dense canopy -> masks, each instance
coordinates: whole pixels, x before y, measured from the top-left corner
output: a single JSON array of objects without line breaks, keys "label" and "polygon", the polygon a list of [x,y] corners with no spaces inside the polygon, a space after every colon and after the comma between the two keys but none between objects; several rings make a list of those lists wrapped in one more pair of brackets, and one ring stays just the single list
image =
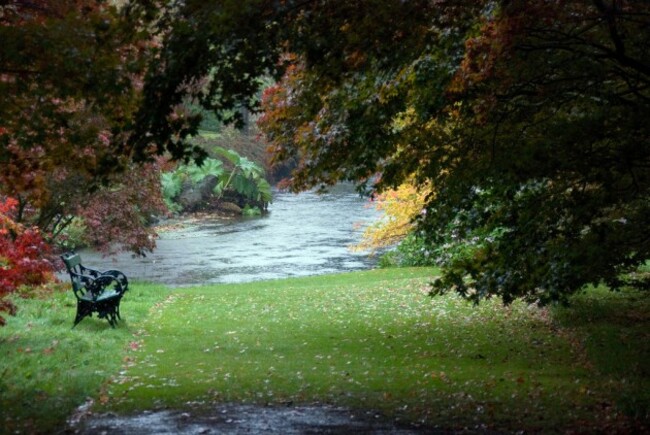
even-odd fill
[{"label": "dense canopy", "polygon": [[586,284],[604,281],[615,289],[624,284],[641,284],[628,274],[649,258],[650,186],[650,4],[639,1],[548,1],[538,2],[462,2],[448,1],[380,2],[304,2],[281,27],[288,68],[279,86],[267,92],[263,123],[279,159],[295,159],[299,162],[292,181],[297,188],[344,179],[375,182],[374,189],[396,186],[413,176],[423,186],[430,182],[434,190],[419,221],[420,234],[430,245],[444,271],[435,288],[440,292],[453,289],[476,300],[497,294],[507,302],[518,296],[541,302],[562,300]]},{"label": "dense canopy", "polygon": [[[2,102],[3,143],[25,153],[50,152],[40,147],[44,133],[53,144],[57,131],[32,127],[62,117],[82,135],[103,138],[97,134],[110,126],[110,158],[97,160],[100,169],[124,156],[135,161],[150,161],[153,155],[166,153],[178,159],[203,158],[203,153],[187,143],[187,137],[197,132],[200,116],[187,110],[189,102],[215,111],[222,120],[240,120],[241,108],[256,109],[262,79],[274,75],[279,81],[263,95],[261,124],[277,160],[296,164],[290,182],[294,190],[351,179],[376,192],[410,181],[432,189],[418,218],[417,234],[430,246],[443,270],[435,285],[438,292],[455,290],[476,300],[498,294],[507,302],[520,297],[542,302],[562,300],[586,284],[604,281],[614,288],[635,281],[629,274],[650,257],[650,123],[650,3],[640,0],[461,1],[457,0],[285,0],[159,1],[130,1],[115,14],[116,22],[129,24],[131,31],[91,19],[95,40],[112,28],[111,45],[98,45],[107,52],[83,71],[71,70],[79,77],[93,77],[68,86],[63,99],[45,93],[45,103],[17,116],[8,107],[26,106],[23,101]],[[18,59],[15,65],[2,58],[2,86],[18,88],[27,99],[51,87],[20,88],[13,77],[29,77],[29,72],[11,71],[30,62]],[[53,74],[71,74],[65,58],[47,60]],[[98,110],[105,107],[94,123],[80,123],[75,118]],[[142,37],[147,37],[139,56],[130,61]],[[30,127],[17,143],[16,131]],[[43,123],[20,123],[26,116]]]}]

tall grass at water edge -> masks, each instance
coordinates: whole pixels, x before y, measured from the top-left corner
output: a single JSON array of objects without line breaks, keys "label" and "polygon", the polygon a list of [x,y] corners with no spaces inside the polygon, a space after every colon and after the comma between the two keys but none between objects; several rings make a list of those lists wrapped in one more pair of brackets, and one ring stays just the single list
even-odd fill
[{"label": "tall grass at water edge", "polygon": [[72,294],[57,294],[45,300],[19,301],[21,310],[0,333],[0,375],[0,420],[8,430],[44,432],[62,428],[76,407],[92,397],[95,411],[130,414],[150,409],[171,408],[207,413],[213,403],[237,402],[278,405],[326,403],[379,412],[401,421],[449,429],[561,432],[579,428],[603,432],[644,427],[648,420],[648,328],[650,305],[646,296],[638,293],[613,294],[598,288],[578,297],[572,307],[545,310],[519,303],[504,308],[497,300],[474,307],[452,295],[433,299],[426,294],[432,268],[382,270],[306,278],[168,290],[159,286],[134,284],[122,303],[123,322],[114,330],[106,322],[87,318],[71,331],[74,308]]}]

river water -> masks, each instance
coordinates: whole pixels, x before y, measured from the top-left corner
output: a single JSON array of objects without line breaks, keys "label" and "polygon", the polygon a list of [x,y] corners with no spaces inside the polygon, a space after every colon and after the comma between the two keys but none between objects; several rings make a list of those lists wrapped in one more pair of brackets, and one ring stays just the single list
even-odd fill
[{"label": "river water", "polygon": [[378,212],[349,185],[340,185],[321,195],[314,192],[296,194],[274,191],[274,199],[267,216],[230,221],[218,218],[206,218],[186,223],[177,230],[162,233],[157,241],[157,249],[145,258],[133,258],[128,252],[105,258],[100,254],[85,250],[80,252],[84,264],[101,269],[120,269],[131,279],[162,283],[175,286],[216,283],[230,283],[340,272],[372,268],[376,260],[363,253],[350,252],[349,246],[358,242],[365,226],[379,218]]}]

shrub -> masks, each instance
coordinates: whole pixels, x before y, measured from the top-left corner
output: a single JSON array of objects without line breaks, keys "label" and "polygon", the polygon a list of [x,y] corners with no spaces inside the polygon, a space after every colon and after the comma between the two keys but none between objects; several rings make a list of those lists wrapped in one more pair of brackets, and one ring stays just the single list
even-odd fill
[{"label": "shrub", "polygon": [[[266,204],[272,200],[272,187],[264,177],[264,170],[260,165],[240,155],[235,150],[228,150],[221,147],[214,147],[214,152],[225,161],[215,158],[206,158],[200,166],[194,163],[179,166],[174,171],[163,173],[161,177],[161,183],[163,198],[170,211],[179,212],[183,208],[175,201],[182,192],[184,183],[189,182],[194,186],[198,185],[205,177],[212,176],[216,177],[218,181],[213,190],[214,197],[220,199],[227,193],[234,193],[242,198],[247,202],[252,203],[247,215],[256,215],[254,208],[256,203]],[[228,168],[224,165],[224,161],[228,163]]]},{"label": "shrub", "polygon": [[429,244],[415,232],[411,232],[392,250],[385,253],[380,257],[379,264],[380,267],[401,267],[430,266],[435,265],[435,257]]},{"label": "shrub", "polygon": [[62,231],[60,235],[56,238],[54,242],[57,248],[63,251],[67,251],[79,249],[88,246],[88,243],[86,235],[87,227],[83,218],[78,217],[74,217],[71,221]]},{"label": "shrub", "polygon": [[[27,285],[32,286],[45,283],[53,279],[53,264],[46,258],[50,252],[50,247],[44,240],[38,228],[34,227],[27,228],[15,222],[15,216],[18,203],[14,198],[7,198],[0,202],[0,312],[6,312],[14,316],[16,308],[14,304],[5,298],[10,294],[15,292],[20,286]],[[0,315],[0,326],[5,325],[5,319]]]}]

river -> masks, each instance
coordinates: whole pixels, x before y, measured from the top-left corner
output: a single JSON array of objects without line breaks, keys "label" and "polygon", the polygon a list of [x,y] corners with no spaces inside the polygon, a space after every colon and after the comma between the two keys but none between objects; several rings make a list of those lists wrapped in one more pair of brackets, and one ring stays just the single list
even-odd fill
[{"label": "river", "polygon": [[101,269],[113,268],[121,270],[131,279],[161,283],[176,286],[216,283],[229,283],[312,275],[374,268],[376,260],[363,253],[350,252],[349,246],[359,241],[365,225],[380,217],[377,211],[349,185],[338,185],[325,194],[306,192],[298,194],[276,191],[267,216],[230,221],[219,218],[205,218],[183,224],[179,229],[161,233],[155,251],[144,258],[132,258],[131,253],[122,253],[109,257],[87,250],[80,251],[84,264]]}]

